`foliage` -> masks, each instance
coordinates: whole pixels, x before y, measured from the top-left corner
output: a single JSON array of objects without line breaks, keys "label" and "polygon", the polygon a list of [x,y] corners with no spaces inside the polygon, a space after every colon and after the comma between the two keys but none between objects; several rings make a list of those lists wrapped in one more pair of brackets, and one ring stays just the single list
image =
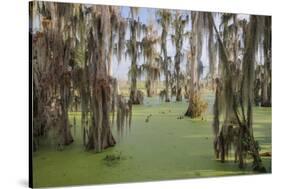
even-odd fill
[{"label": "foliage", "polygon": [[147,96],[150,97],[157,92],[155,92],[156,85],[155,87],[156,82],[160,79],[160,67],[159,62],[156,61],[157,57],[159,56],[156,50],[155,44],[159,41],[156,30],[154,30],[153,25],[147,25],[145,29],[145,35],[143,39],[142,40],[142,49],[144,60],[145,63],[141,66],[142,70],[146,73],[146,82],[145,86],[147,90]]}]

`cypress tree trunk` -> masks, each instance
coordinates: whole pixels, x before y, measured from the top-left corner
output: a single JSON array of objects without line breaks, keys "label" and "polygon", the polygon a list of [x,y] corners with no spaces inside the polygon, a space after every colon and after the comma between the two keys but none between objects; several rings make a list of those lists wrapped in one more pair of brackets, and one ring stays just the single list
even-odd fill
[{"label": "cypress tree trunk", "polygon": [[[228,87],[229,85],[232,86],[232,81],[235,79],[230,72],[231,65],[228,58],[228,53],[220,37],[215,25],[212,16],[210,19],[216,31],[220,47],[221,53],[220,59],[221,57],[222,64],[224,71],[228,77],[224,79],[226,84],[223,90],[229,90],[224,92],[225,96],[229,95],[233,100],[232,104],[227,103],[226,105],[231,107],[226,107],[227,109],[229,108],[233,109],[237,123],[238,127],[238,133],[235,134],[238,136],[236,145],[237,147],[237,153],[239,161],[239,167],[243,168],[245,163],[244,159],[246,154],[250,154],[253,159],[253,166],[254,170],[261,172],[265,172],[266,171],[262,164],[258,149],[257,143],[254,138],[252,125],[253,123],[253,102],[254,94],[253,96],[254,86],[254,64],[256,48],[256,40],[258,40],[257,28],[258,22],[257,16],[251,16],[250,19],[245,39],[245,53],[243,57],[242,80],[240,84],[241,88],[241,94],[237,95],[234,91],[233,87]],[[222,153],[221,160],[224,161],[224,157],[227,153],[229,149],[227,145],[229,143],[231,143],[231,138],[233,135],[233,127],[226,127],[222,126],[220,133],[219,148],[221,155]],[[242,116],[237,112],[240,108]],[[239,98],[239,104],[237,99]]]},{"label": "cypress tree trunk", "polygon": [[106,62],[107,57],[106,50],[106,38],[107,40],[106,32],[110,24],[108,18],[109,10],[108,6],[103,6],[98,8],[101,14],[97,14],[94,19],[95,27],[90,29],[88,41],[88,60],[87,60],[89,67],[88,77],[90,90],[91,90],[89,103],[91,115],[90,127],[89,130],[88,141],[86,147],[88,149],[92,149],[96,152],[100,152],[104,149],[115,145],[116,143],[111,131],[110,126],[110,118],[109,114],[111,107],[111,94],[112,96],[110,77],[108,73]]},{"label": "cypress tree trunk", "polygon": [[137,77],[138,73],[137,60],[138,50],[137,41],[138,23],[139,25],[138,21],[135,20],[134,15],[134,11],[132,7],[131,10],[131,15],[132,17],[130,23],[130,32],[131,34],[130,43],[131,65],[131,80],[130,95],[130,99],[133,105],[134,104],[140,104],[137,94]]},{"label": "cypress tree trunk", "polygon": [[214,117],[213,118],[213,122],[212,127],[213,125],[214,140],[213,145],[215,153],[215,157],[218,158],[219,158],[219,135],[220,119],[219,121],[220,110],[219,101],[221,97],[221,84],[218,78],[215,81],[216,85],[215,96],[215,100],[213,110]]},{"label": "cypress tree trunk", "polygon": [[199,61],[201,57],[202,47],[202,42],[200,28],[200,22],[202,21],[200,17],[202,17],[202,13],[196,12],[193,14],[192,27],[192,37],[190,42],[191,54],[191,77],[189,103],[188,108],[185,114],[185,115],[190,117],[192,118],[199,117],[206,108],[207,105],[202,102],[199,92],[199,87],[198,89],[199,83],[199,76],[198,69]]},{"label": "cypress tree trunk", "polygon": [[60,89],[61,97],[61,108],[62,112],[61,119],[62,121],[60,126],[62,127],[61,130],[62,133],[61,134],[63,138],[63,145],[68,145],[72,143],[73,142],[73,138],[70,130],[68,116],[69,99],[70,95],[70,88],[69,88],[65,86],[61,86],[61,91]]},{"label": "cypress tree trunk", "polygon": [[215,70],[215,55],[216,57],[215,52],[214,40],[213,31],[213,27],[212,29],[210,22],[209,24],[210,26],[209,30],[208,47],[209,61],[210,69],[211,83],[211,87],[213,91],[215,88],[215,80],[214,76]]},{"label": "cypress tree trunk", "polygon": [[272,17],[268,16],[266,18],[265,16],[264,37],[264,75],[262,85],[262,101],[261,106],[267,107],[271,107],[271,18]]},{"label": "cypress tree trunk", "polygon": [[[249,26],[248,32],[246,36],[246,50],[245,54],[243,58],[243,79],[242,84],[243,96],[246,95],[245,100],[243,101],[247,102],[247,111],[245,116],[247,120],[240,124],[240,132],[244,134],[244,138],[240,138],[241,141],[249,140],[248,149],[250,151],[254,161],[253,162],[254,170],[262,172],[266,171],[262,164],[258,149],[257,143],[255,140],[253,133],[253,103],[254,93],[253,95],[254,87],[254,77],[255,54],[256,42],[258,34],[257,31],[258,21],[257,16],[251,16]],[[236,112],[237,115],[237,109]]]},{"label": "cypress tree trunk", "polygon": [[171,13],[167,10],[162,10],[158,12],[158,13],[160,17],[160,23],[162,28],[161,41],[161,51],[163,55],[163,58],[161,63],[163,64],[163,69],[165,77],[165,102],[169,102],[170,101],[169,96],[169,68],[170,58],[168,58],[167,51],[167,47],[166,43],[167,37],[167,33],[169,28],[171,17]]},{"label": "cypress tree trunk", "polygon": [[134,73],[131,75],[131,83],[130,94],[130,98],[133,104],[138,104],[137,95],[137,69],[136,60],[132,60],[132,64],[131,66],[133,70]]},{"label": "cypress tree trunk", "polygon": [[147,97],[152,97],[153,91],[153,86],[151,80],[152,79],[148,79],[146,83],[147,95]]},{"label": "cypress tree trunk", "polygon": [[166,44],[166,40],[167,32],[165,31],[163,35],[164,41],[162,41],[162,48],[164,55],[164,63],[165,71],[164,69],[165,77],[165,102],[170,102],[169,95],[169,79],[168,64],[167,50],[166,47],[167,49]]},{"label": "cypress tree trunk", "polygon": [[95,95],[92,98],[92,115],[91,119],[92,125],[90,129],[89,138],[87,146],[88,149],[94,149],[95,152],[101,152],[102,150],[115,145],[116,143],[111,131],[110,126],[109,112],[110,108],[110,96],[107,94],[110,93],[109,86],[109,81],[105,79],[97,79],[95,84],[94,85],[92,90]]},{"label": "cypress tree trunk", "polygon": [[181,101],[182,99],[181,91],[180,80],[179,76],[180,72],[180,52],[177,52],[175,58],[175,62],[176,78],[176,101]]},{"label": "cypress tree trunk", "polygon": [[133,34],[133,46],[132,44],[133,48],[132,50],[133,52],[132,59],[131,70],[132,74],[131,72],[131,83],[130,94],[130,98],[133,104],[138,104],[137,95],[137,62],[136,64],[137,60],[137,51],[135,34]]},{"label": "cypress tree trunk", "polygon": [[165,102],[170,102],[169,93],[169,76],[167,70],[165,73]]}]

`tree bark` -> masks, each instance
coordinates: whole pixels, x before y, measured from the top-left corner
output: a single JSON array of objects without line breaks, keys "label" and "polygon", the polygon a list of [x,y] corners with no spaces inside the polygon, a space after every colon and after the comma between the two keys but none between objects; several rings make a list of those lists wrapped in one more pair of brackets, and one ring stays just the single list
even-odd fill
[{"label": "tree bark", "polygon": [[265,21],[264,38],[264,75],[262,85],[262,101],[261,106],[267,107],[271,107],[271,18],[272,17],[269,16],[265,17]]},{"label": "tree bark", "polygon": [[185,115],[193,118],[198,116],[197,112],[196,112],[195,108],[197,105],[199,99],[200,101],[200,97],[198,93],[199,76],[198,71],[198,62],[201,55],[200,54],[201,50],[199,45],[201,38],[200,40],[201,37],[198,32],[199,32],[200,28],[198,28],[199,20],[200,13],[196,12],[195,14],[194,12],[194,19],[192,22],[192,37],[190,42],[191,54],[191,75],[190,90],[189,103],[188,108],[185,114]]}]

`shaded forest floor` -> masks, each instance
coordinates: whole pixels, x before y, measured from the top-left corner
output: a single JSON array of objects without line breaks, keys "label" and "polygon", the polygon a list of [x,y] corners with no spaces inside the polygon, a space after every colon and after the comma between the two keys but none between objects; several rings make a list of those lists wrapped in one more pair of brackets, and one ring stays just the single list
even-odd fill
[{"label": "shaded forest floor", "polygon": [[[202,118],[192,119],[185,117],[182,119],[178,119],[187,110],[187,105],[186,101],[180,102],[161,103],[157,97],[149,98],[145,98],[145,105],[133,106],[133,118],[131,131],[125,132],[123,137],[118,140],[115,128],[114,131],[118,143],[115,147],[107,149],[103,153],[94,154],[93,152],[84,150],[82,144],[82,138],[80,124],[80,113],[69,113],[70,121],[76,116],[77,128],[72,130],[75,142],[69,146],[65,147],[63,151],[57,151],[54,146],[41,141],[42,146],[39,151],[34,153],[34,187],[94,184],[130,182],[175,179],[181,179],[199,177],[226,176],[244,174],[253,174],[250,162],[244,170],[239,169],[237,164],[233,163],[233,152],[226,163],[222,163],[214,159],[212,127],[212,106],[214,97],[209,93],[205,93],[204,98],[208,100],[209,106],[209,110]],[[261,152],[271,151],[271,108],[254,107],[254,134],[261,147]],[[263,162],[268,171],[271,171],[271,157],[263,157]],[[150,113],[152,114],[147,123],[145,120]]]}]

